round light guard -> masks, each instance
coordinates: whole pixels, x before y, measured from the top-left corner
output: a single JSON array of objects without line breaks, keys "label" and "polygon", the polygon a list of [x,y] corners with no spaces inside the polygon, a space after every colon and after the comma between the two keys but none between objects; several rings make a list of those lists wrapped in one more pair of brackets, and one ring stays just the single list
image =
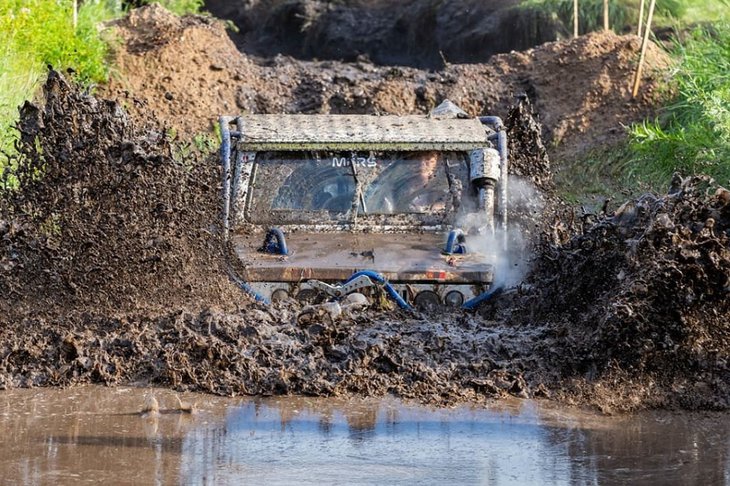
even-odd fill
[{"label": "round light guard", "polygon": [[289,293],[287,290],[283,289],[278,289],[274,291],[273,292],[271,296],[271,301],[273,302],[277,302],[287,300],[289,297]]},{"label": "round light guard", "polygon": [[414,301],[415,306],[420,310],[428,311],[432,311],[437,309],[441,304],[440,298],[437,293],[429,290],[425,290],[418,293]]},{"label": "round light guard", "polygon": [[452,290],[446,294],[445,299],[445,304],[450,307],[461,307],[464,302],[464,297],[462,293],[456,290]]}]

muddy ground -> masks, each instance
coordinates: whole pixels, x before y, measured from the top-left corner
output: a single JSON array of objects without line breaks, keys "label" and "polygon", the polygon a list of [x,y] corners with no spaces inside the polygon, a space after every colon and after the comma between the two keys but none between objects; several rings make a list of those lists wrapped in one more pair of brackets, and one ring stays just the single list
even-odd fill
[{"label": "muddy ground", "polygon": [[625,138],[625,126],[651,114],[662,95],[656,88],[670,62],[667,54],[652,44],[648,50],[646,75],[640,97],[631,99],[630,84],[640,40],[635,36],[619,36],[613,33],[593,33],[574,40],[548,43],[526,51],[495,55],[482,64],[450,64],[439,70],[377,65],[365,57],[350,63],[335,61],[305,61],[282,55],[265,59],[240,52],[227,34],[222,23],[211,18],[174,16],[160,7],[152,6],[134,11],[113,26],[122,42],[114,57],[119,72],[109,85],[101,88],[101,94],[120,101],[136,120],[154,118],[184,136],[210,131],[219,115],[245,113],[374,113],[393,114],[426,113],[448,98],[471,115],[496,115],[505,117],[517,94],[527,94],[544,126],[543,135],[551,156],[557,161]]},{"label": "muddy ground", "polygon": [[249,0],[228,1],[208,0],[204,8],[219,18],[231,20],[238,29],[231,36],[241,50],[254,56],[269,57],[282,54],[306,60],[325,59],[353,62],[365,56],[377,64],[439,69],[447,63],[467,63],[484,62],[493,54],[524,50],[566,36],[568,30],[560,21],[539,9],[519,6],[519,0],[460,0],[445,2],[437,0],[411,0],[395,2],[384,0],[347,0],[334,2],[317,0]]},{"label": "muddy ground", "polygon": [[[54,72],[48,77],[43,105],[26,104],[21,111],[21,155],[9,177],[17,178],[21,190],[2,192],[0,209],[0,383],[3,387],[62,385],[91,382],[152,384],[224,394],[396,395],[431,403],[484,400],[501,396],[546,397],[618,411],[655,407],[726,410],[730,404],[730,298],[730,193],[701,178],[677,180],[670,194],[660,197],[647,195],[607,214],[584,215],[550,199],[550,166],[536,135],[541,131],[563,150],[578,151],[586,142],[575,134],[560,136],[560,120],[602,143],[611,125],[651,110],[651,95],[633,102],[612,75],[628,68],[635,40],[604,33],[493,59],[485,65],[450,66],[438,72],[385,68],[361,61],[353,64],[304,62],[281,57],[262,63],[240,55],[219,25],[210,19],[176,18],[154,7],[140,10],[118,24],[125,46],[117,53],[128,91],[117,81],[101,91],[121,101],[104,101],[79,91]],[[373,308],[301,318],[299,305],[264,307],[254,303],[230,281],[218,223],[218,171],[215,159],[194,152],[183,156],[170,141],[170,129],[190,134],[222,109],[259,111],[422,112],[446,95],[474,114],[493,109],[511,120],[514,148],[521,147],[512,170],[530,177],[551,202],[535,230],[532,270],[518,287],[509,290],[476,314],[427,315]],[[529,120],[523,107],[506,116],[513,89],[531,85],[545,129]],[[482,82],[493,74],[497,88]],[[547,91],[568,105],[543,96]]]}]

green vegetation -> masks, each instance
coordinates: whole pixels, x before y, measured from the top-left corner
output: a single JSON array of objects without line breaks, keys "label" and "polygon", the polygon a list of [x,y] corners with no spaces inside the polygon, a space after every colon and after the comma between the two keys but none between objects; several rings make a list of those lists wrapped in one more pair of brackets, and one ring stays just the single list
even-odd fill
[{"label": "green vegetation", "polygon": [[[101,23],[124,15],[118,0],[88,0],[80,4],[77,25],[73,26],[73,0],[1,0],[0,5],[0,152],[12,155],[17,134],[13,127],[18,114],[17,109],[26,100],[31,99],[44,78],[46,67],[50,65],[59,70],[73,69],[76,81],[86,86],[105,81],[109,74],[108,52],[112,38],[99,27]],[[179,14],[197,11],[202,5],[202,0],[161,0],[165,7]],[[7,157],[0,156],[0,170],[4,165]]]},{"label": "green vegetation", "polygon": [[[556,174],[556,180],[564,196],[570,201],[588,203],[593,196],[605,195],[619,200],[646,190],[664,191],[673,174],[708,174],[725,186],[730,186],[730,0],[658,0],[657,25],[672,26],[682,40],[676,41],[670,52],[677,62],[666,88],[672,99],[655,120],[647,120],[629,128],[629,142],[624,146],[594,150],[577,160],[565,161]],[[612,26],[624,25],[624,29],[635,29],[638,2],[634,0],[611,2]],[[581,31],[602,29],[602,0],[580,0],[583,18]],[[528,0],[532,4],[552,9],[568,27],[572,21],[573,0]]]},{"label": "green vegetation", "polygon": [[[159,3],[168,10],[178,15],[182,15],[200,12],[205,0],[156,0],[156,3]],[[147,0],[141,3],[148,4],[155,2]]]},{"label": "green vegetation", "polygon": [[712,27],[697,28],[676,50],[681,60],[673,79],[677,95],[673,103],[666,107],[657,120],[637,125],[631,128],[633,156],[632,163],[628,165],[630,175],[644,181],[666,183],[675,171],[686,174],[701,173],[713,176],[719,183],[727,186],[730,182],[730,23],[720,23]]},{"label": "green vegetation", "polygon": [[686,2],[684,13],[682,20],[688,24],[692,24],[702,22],[712,22],[730,19],[730,2],[727,0],[695,0],[690,2]]},{"label": "green vegetation", "polygon": [[74,68],[78,81],[87,84],[105,80],[108,73],[108,67],[105,61],[108,45],[97,30],[97,24],[114,16],[114,10],[106,4],[98,2],[88,2],[78,11],[78,28],[74,29],[72,17],[73,5],[71,1],[25,0],[4,0],[0,6],[0,150],[12,153],[12,145],[16,135],[10,127],[17,118],[17,107],[32,96],[42,79],[47,65],[51,65],[58,69]]},{"label": "green vegetation", "polygon": [[[701,22],[716,21],[727,17],[730,4],[729,0],[657,0],[656,9],[653,24],[657,26],[665,26],[674,27]],[[610,0],[609,5],[610,27],[617,32],[633,32],[637,29],[640,6],[640,0]],[[579,0],[579,29],[581,34],[603,29],[603,0]],[[572,32],[574,5],[574,0],[526,0],[522,5],[528,7],[536,7],[557,16],[568,32]],[[645,8],[648,9],[649,0],[646,0]]]}]

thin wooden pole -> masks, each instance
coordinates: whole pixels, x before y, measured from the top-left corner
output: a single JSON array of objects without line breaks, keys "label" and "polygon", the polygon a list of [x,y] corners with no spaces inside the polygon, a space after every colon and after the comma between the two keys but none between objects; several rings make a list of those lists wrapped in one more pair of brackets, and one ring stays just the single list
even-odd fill
[{"label": "thin wooden pole", "polygon": [[641,0],[640,3],[639,18],[637,34],[640,38],[642,35],[642,27],[644,19],[644,14],[645,0]]},{"label": "thin wooden pole", "polygon": [[609,16],[609,0],[604,0],[603,3],[603,27],[605,31],[608,31],[610,27]]},{"label": "thin wooden pole", "polygon": [[656,0],[651,0],[648,14],[647,23],[644,32],[644,36],[642,41],[640,58],[635,75],[633,86],[632,95],[633,99],[637,96],[639,89],[644,61],[650,33],[651,33],[651,24],[653,19],[653,15],[656,3]]},{"label": "thin wooden pole", "polygon": [[573,36],[574,38],[579,36],[579,0],[574,0],[574,6],[573,25],[574,27],[573,32]]}]

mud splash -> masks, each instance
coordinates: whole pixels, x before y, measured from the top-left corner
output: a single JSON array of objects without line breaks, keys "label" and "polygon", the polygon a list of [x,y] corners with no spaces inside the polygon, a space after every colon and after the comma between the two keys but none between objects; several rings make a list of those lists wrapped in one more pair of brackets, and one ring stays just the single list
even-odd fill
[{"label": "mud splash", "polygon": [[0,202],[0,311],[6,317],[46,312],[63,314],[67,309],[86,308],[113,314],[134,310],[153,310],[168,307],[224,304],[239,294],[220,272],[221,245],[213,223],[218,212],[216,165],[193,158],[175,161],[168,138],[162,126],[139,130],[117,103],[97,99],[69,85],[60,74],[52,70],[44,87],[45,107],[26,103],[21,110],[20,158],[9,166],[2,180],[18,182],[18,190],[6,189]]},{"label": "mud splash", "polygon": [[408,315],[365,308],[332,320],[325,315],[305,323],[297,320],[298,306],[266,308],[253,304],[224,277],[222,247],[216,232],[217,211],[216,162],[187,164],[173,159],[161,131],[136,129],[116,104],[99,101],[70,87],[57,73],[49,74],[44,109],[27,104],[21,113],[22,155],[13,174],[20,180],[21,191],[3,193],[0,229],[0,382],[4,388],[94,383],[117,384],[139,382],[220,394],[296,394],[330,396],[394,394],[428,403],[477,402],[510,395],[522,397],[548,396],[617,411],[649,407],[726,408],[730,405],[728,277],[730,273],[730,193],[702,179],[680,180],[666,197],[645,196],[614,213],[589,219],[559,219],[563,232],[551,227],[543,236],[534,269],[524,285],[510,291],[479,315]]},{"label": "mud splash", "polygon": [[730,353],[730,192],[704,177],[676,178],[668,195],[661,197],[648,194],[624,204],[615,213],[583,220],[581,233],[563,242],[557,232],[545,235],[534,267],[521,291],[506,296],[491,309],[514,323],[540,323],[559,339],[539,351],[550,368],[558,372],[555,380],[594,396],[608,408],[629,406],[633,403],[660,407],[677,406],[685,408],[727,408],[730,403],[730,368],[727,358]]}]

